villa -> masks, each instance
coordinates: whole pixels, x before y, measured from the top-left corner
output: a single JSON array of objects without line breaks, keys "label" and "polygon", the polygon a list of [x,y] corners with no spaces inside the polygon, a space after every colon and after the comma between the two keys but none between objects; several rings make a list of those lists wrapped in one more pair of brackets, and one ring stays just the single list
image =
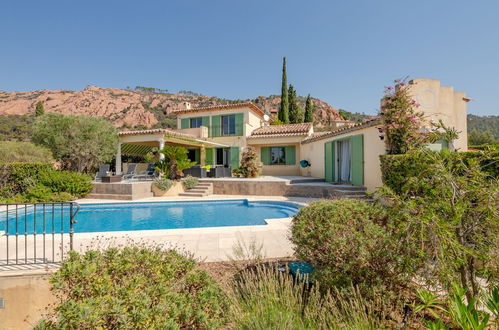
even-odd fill
[{"label": "villa", "polygon": [[[241,154],[246,146],[255,147],[263,165],[262,176],[296,176],[320,179],[326,182],[363,187],[370,191],[382,185],[379,156],[385,154],[386,150],[381,121],[376,119],[356,124],[349,122],[335,124],[336,128],[330,131],[315,132],[312,123],[277,125],[269,125],[267,115],[253,103],[242,103],[198,108],[191,108],[190,104],[186,104],[185,109],[174,112],[177,117],[177,130],[157,129],[119,132],[120,145],[117,156],[116,170],[119,174],[122,169],[121,154],[143,155],[154,148],[162,148],[165,144],[182,146],[188,149],[191,159],[201,165],[217,165],[235,168],[239,167]],[[462,92],[455,92],[452,87],[441,86],[440,81],[431,79],[415,79],[410,82],[412,92],[428,122],[442,120],[446,126],[456,128],[460,133],[459,138],[453,142],[453,148],[460,150],[467,150],[467,129],[466,125],[467,103],[471,100]],[[439,142],[427,147],[435,150],[452,147]]]}]

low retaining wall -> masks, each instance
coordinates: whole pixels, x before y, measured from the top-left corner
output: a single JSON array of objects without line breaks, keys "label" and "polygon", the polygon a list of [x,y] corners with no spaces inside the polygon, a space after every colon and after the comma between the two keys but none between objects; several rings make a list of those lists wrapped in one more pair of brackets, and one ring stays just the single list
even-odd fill
[{"label": "low retaining wall", "polygon": [[285,181],[248,181],[226,180],[212,180],[206,179],[201,182],[209,182],[213,184],[213,193],[223,195],[247,195],[270,196],[304,197],[315,198],[337,198],[345,195],[345,190],[358,191],[364,188],[353,186],[350,188],[342,187],[340,188],[333,185],[304,185],[306,184],[295,185]]},{"label": "low retaining wall", "polygon": [[114,183],[102,183],[93,183],[93,188],[90,194],[86,196],[86,198],[107,199],[128,200],[132,200],[150,197],[154,196],[153,195],[151,189],[152,182]]}]

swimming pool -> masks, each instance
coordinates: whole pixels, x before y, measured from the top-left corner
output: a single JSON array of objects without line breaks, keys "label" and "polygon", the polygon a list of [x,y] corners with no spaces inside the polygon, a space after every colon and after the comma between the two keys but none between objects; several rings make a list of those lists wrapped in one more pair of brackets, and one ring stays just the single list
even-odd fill
[{"label": "swimming pool", "polygon": [[[210,227],[266,225],[265,219],[293,217],[301,206],[290,202],[269,201],[225,200],[227,201],[201,201],[125,203],[80,204],[81,208],[75,218],[77,222],[74,226],[75,233],[94,232],[127,231]],[[11,235],[16,233],[23,234],[33,234],[36,227],[36,233],[41,234],[44,230],[48,233],[54,232],[59,233],[69,231],[69,209],[55,209],[53,218],[51,213],[46,213],[45,220],[40,209],[34,211],[32,207],[18,212],[18,224],[16,229],[15,223],[15,213],[11,211],[9,215],[8,231]],[[6,212],[0,212],[0,231],[6,231]]]}]

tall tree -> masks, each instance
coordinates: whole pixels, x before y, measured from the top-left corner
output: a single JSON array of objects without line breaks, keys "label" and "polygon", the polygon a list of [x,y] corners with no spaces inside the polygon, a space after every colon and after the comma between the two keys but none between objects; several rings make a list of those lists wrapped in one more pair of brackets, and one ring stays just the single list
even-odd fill
[{"label": "tall tree", "polygon": [[278,113],[278,118],[282,123],[287,124],[290,122],[289,119],[289,110],[288,89],[287,85],[286,64],[286,57],[283,57],[282,80],[281,96],[281,100],[280,107]]},{"label": "tall tree", "polygon": [[35,116],[37,117],[43,115],[45,113],[44,110],[44,106],[42,101],[38,101],[36,104],[35,111]]},{"label": "tall tree", "polygon": [[298,105],[297,100],[297,96],[296,91],[293,86],[290,83],[288,92],[289,100],[289,123],[303,123],[304,121],[304,112],[302,108]]},{"label": "tall tree", "polygon": [[306,101],[305,114],[305,120],[303,121],[313,123],[314,119],[314,113],[315,107],[309,94],[307,97]]}]

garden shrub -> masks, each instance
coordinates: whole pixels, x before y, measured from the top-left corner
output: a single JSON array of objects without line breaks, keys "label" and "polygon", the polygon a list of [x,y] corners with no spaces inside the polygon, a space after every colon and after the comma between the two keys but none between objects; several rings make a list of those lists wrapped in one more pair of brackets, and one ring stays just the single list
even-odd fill
[{"label": "garden shrub", "polygon": [[102,251],[91,251],[81,254],[73,251],[50,280],[54,292],[60,300],[60,304],[55,308],[55,314],[38,324],[38,329],[152,329],[203,329],[222,327],[226,322],[226,313],[228,306],[227,298],[213,279],[204,271],[196,268],[196,263],[193,259],[181,255],[173,250],[164,251],[158,248],[135,247],[113,248]]},{"label": "garden shrub", "polygon": [[262,168],[262,164],[258,161],[258,157],[255,148],[251,147],[247,147],[242,154],[241,160],[239,168],[233,170],[233,174],[238,177],[250,178],[254,178],[259,176]]},{"label": "garden shrub", "polygon": [[402,249],[406,249],[398,240],[396,235],[385,228],[384,224],[387,222],[386,213],[383,207],[363,201],[350,199],[342,199],[329,201],[317,201],[302,209],[293,219],[291,231],[291,240],[295,245],[295,252],[298,257],[310,263],[316,267],[317,280],[325,287],[348,287],[352,285],[357,286],[365,293],[370,292],[373,287],[382,287],[390,290],[404,285],[408,282],[411,272],[410,263],[416,267],[417,263],[408,262],[409,255]]},{"label": "garden shrub", "polygon": [[9,202],[59,202],[72,200],[78,197],[84,196],[90,192],[92,188],[91,178],[87,175],[73,172],[59,171],[53,169],[52,164],[36,163],[12,163],[10,164],[0,164],[0,199]]},{"label": "garden shrub", "polygon": [[[400,193],[404,190],[403,188],[408,182],[412,178],[420,176],[424,177],[432,174],[434,166],[441,162],[457,175],[462,175],[463,166],[469,165],[472,160],[479,161],[482,170],[492,178],[499,178],[499,151],[460,152],[440,151],[442,152],[433,152],[422,150],[418,150],[399,155],[384,155],[380,156],[383,183],[390,188],[396,193]],[[418,194],[424,194],[426,191],[419,191]]]},{"label": "garden shrub", "polygon": [[93,186],[91,177],[89,175],[75,172],[65,171],[51,171],[41,176],[40,183],[50,188],[53,192],[58,193],[65,192],[70,194],[74,196],[85,196],[91,191]]},{"label": "garden shrub", "polygon": [[188,189],[192,189],[198,185],[199,181],[199,179],[195,177],[188,175],[189,176],[185,177],[183,181],[182,181],[185,188]]},{"label": "garden shrub", "polygon": [[48,149],[41,146],[34,145],[33,143],[27,142],[0,141],[0,163],[17,163],[21,162],[40,163],[53,163],[54,161],[52,156],[52,152]]},{"label": "garden shrub", "polygon": [[167,178],[158,178],[154,180],[154,185],[161,190],[166,191],[170,189],[173,186],[174,182],[174,181]]}]

